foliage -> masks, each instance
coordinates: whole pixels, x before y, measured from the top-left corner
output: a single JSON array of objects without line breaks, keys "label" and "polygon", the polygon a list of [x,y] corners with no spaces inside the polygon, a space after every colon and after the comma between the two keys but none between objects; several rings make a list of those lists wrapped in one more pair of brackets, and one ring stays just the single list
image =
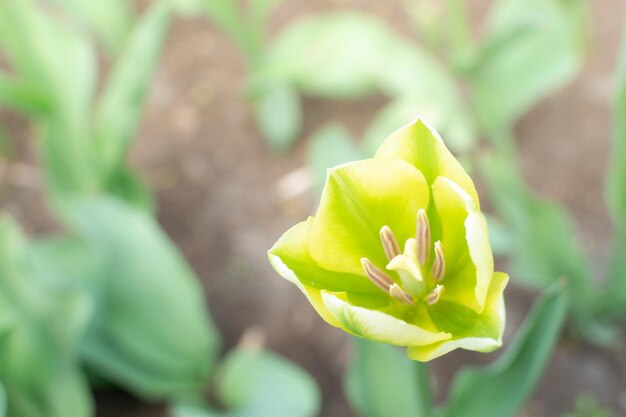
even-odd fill
[{"label": "foliage", "polygon": [[[35,0],[11,0],[0,3],[0,53],[11,65],[0,71],[0,103],[22,112],[35,123],[49,203],[64,232],[51,236],[36,236],[28,241],[8,218],[0,222],[0,310],[0,376],[8,404],[7,413],[13,417],[60,416],[88,417],[94,414],[86,376],[116,384],[147,400],[172,401],[198,399],[208,387],[218,355],[219,336],[210,318],[198,279],[155,220],[151,210],[153,196],[127,164],[126,155],[135,133],[172,14],[172,5],[181,6],[166,0],[155,1],[131,27],[132,15],[127,2],[96,3],[68,0],[59,0],[55,3],[64,13],[51,13]],[[290,413],[302,410],[304,416],[315,412],[318,401],[315,385],[286,361],[267,353],[243,362],[259,366],[258,382],[272,379],[274,371],[285,374],[296,395],[298,382],[307,403],[289,408]],[[113,56],[111,69],[100,90],[95,45],[89,34],[93,31]],[[81,21],[79,26],[65,24],[70,17]],[[6,399],[2,395],[0,409],[4,411]],[[234,353],[227,363],[238,363]]]},{"label": "foliage", "polygon": [[394,416],[431,417],[483,416],[496,417],[512,417],[520,410],[525,400],[533,391],[558,339],[567,309],[567,295],[560,283],[546,290],[534,304],[524,323],[502,356],[495,362],[487,366],[462,368],[454,377],[447,404],[434,407],[435,394],[424,365],[407,360],[400,352],[391,347],[367,341],[355,341],[355,352],[346,375],[346,390],[352,405],[364,417],[383,417],[389,415],[391,409]]},{"label": "foliage", "polygon": [[601,407],[594,399],[592,396],[586,395],[582,395],[576,398],[574,411],[562,414],[561,417],[613,417],[613,412],[609,409]]},{"label": "foliage", "polygon": [[173,409],[173,417],[313,417],[319,412],[319,390],[310,376],[303,370],[275,354],[244,345],[230,352],[221,365],[216,374],[217,396],[227,411],[217,411],[206,405],[176,405]]}]

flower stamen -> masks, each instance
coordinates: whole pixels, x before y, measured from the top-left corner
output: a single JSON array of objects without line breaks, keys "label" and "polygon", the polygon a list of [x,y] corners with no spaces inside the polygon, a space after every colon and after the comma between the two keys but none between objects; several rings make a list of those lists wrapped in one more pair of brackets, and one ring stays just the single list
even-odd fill
[{"label": "flower stamen", "polygon": [[386,225],[381,228],[380,233],[380,237],[385,254],[388,260],[390,261],[398,255],[402,254],[401,253],[400,247],[395,236],[393,232],[389,226]]},{"label": "flower stamen", "polygon": [[416,233],[417,249],[416,247],[417,259],[421,266],[425,265],[429,258],[431,241],[431,234],[429,222],[427,215],[424,209],[420,208],[417,215]]},{"label": "flower stamen", "polygon": [[435,281],[441,281],[445,273],[445,260],[443,250],[443,246],[441,241],[437,241],[434,246],[435,257],[432,268],[432,276]]},{"label": "flower stamen", "polygon": [[406,304],[414,304],[413,298],[398,285],[399,284],[394,283],[389,287],[389,291],[390,296]]},{"label": "flower stamen", "polygon": [[439,284],[431,291],[427,298],[427,302],[430,306],[438,302],[444,290],[444,286]]},{"label": "flower stamen", "polygon": [[388,292],[390,287],[395,283],[387,274],[377,267],[367,258],[361,258],[361,263],[366,275],[377,287],[386,292]]}]

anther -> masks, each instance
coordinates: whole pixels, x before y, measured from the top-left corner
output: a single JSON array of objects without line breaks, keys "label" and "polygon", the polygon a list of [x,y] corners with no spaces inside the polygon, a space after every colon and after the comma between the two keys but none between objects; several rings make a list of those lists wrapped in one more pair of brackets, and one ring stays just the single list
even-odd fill
[{"label": "anther", "polygon": [[395,236],[393,232],[389,226],[386,225],[381,228],[380,233],[380,237],[385,254],[388,260],[390,261],[396,256],[401,254],[400,248]]},{"label": "anther", "polygon": [[431,237],[429,221],[426,213],[424,209],[419,209],[417,216],[416,234],[417,248],[416,250],[417,254],[417,259],[421,266],[425,265],[429,258],[430,253]]},{"label": "anther", "polygon": [[413,298],[401,288],[398,284],[394,283],[389,287],[389,291],[390,296],[406,304],[414,304]]},{"label": "anther", "polygon": [[364,270],[368,278],[378,287],[383,291],[388,292],[390,287],[394,284],[393,280],[377,267],[367,258],[361,258],[361,263]]},{"label": "anther", "polygon": [[428,296],[427,298],[427,302],[430,306],[438,302],[444,290],[444,286],[438,284],[431,292]]},{"label": "anther", "polygon": [[441,281],[444,276],[445,272],[445,260],[443,250],[443,246],[441,241],[437,241],[434,246],[435,257],[432,268],[432,275],[433,279],[437,281]]}]

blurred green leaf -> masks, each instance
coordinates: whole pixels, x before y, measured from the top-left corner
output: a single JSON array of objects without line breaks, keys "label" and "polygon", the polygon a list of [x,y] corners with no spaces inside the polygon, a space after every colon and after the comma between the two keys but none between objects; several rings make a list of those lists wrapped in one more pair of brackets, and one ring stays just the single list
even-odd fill
[{"label": "blurred green leaf", "polygon": [[270,89],[254,99],[254,107],[257,124],[263,136],[268,142],[272,149],[277,150],[286,150],[293,142],[297,137],[301,129],[302,119],[300,102],[297,92],[285,85],[281,85]]},{"label": "blurred green leaf", "polygon": [[128,0],[108,0],[104,1],[82,0],[54,0],[58,3],[65,7],[67,11],[94,32],[102,41],[109,51],[114,52],[118,51],[123,46],[129,31],[132,25],[133,16],[132,5]]},{"label": "blurred green leaf", "polygon": [[1,383],[0,384],[0,417],[5,417],[6,415],[7,404],[6,403],[6,395],[3,387]]},{"label": "blurred green leaf", "polygon": [[93,166],[92,145],[89,141],[90,135],[91,104],[96,84],[96,66],[94,52],[87,40],[73,28],[60,22],[55,21],[32,0],[5,0],[0,3],[0,40],[19,81],[20,90],[29,96],[46,103],[48,111],[40,116],[44,133],[43,156],[48,171],[47,180],[54,195],[78,191],[93,191],[97,181]]},{"label": "blurred green leaf", "polygon": [[98,159],[104,173],[108,175],[121,164],[130,142],[136,130],[147,94],[169,24],[169,20],[171,12],[169,3],[162,0],[153,4],[136,25],[114,67],[99,101],[95,123],[95,136]]},{"label": "blurred green leaf", "polygon": [[224,412],[216,412],[204,407],[184,405],[178,405],[173,408],[173,417],[211,417],[215,416],[242,417],[312,417],[318,414],[320,403],[319,389],[313,379],[302,369],[285,359],[267,351],[243,347],[239,347],[229,353],[222,363],[217,373],[217,395],[228,411]]},{"label": "blurred green leaf", "polygon": [[507,158],[485,153],[480,161],[483,177],[489,189],[491,201],[496,211],[515,238],[511,240],[511,276],[518,278],[520,283],[537,288],[541,288],[562,277],[567,277],[573,293],[585,298],[589,295],[590,271],[586,258],[578,246],[568,216],[561,208],[537,197],[530,192],[517,173],[514,162]]},{"label": "blurred green leaf", "polygon": [[5,105],[24,112],[28,114],[41,116],[49,111],[47,98],[39,89],[35,88],[27,82],[20,80],[12,79],[6,74],[0,72],[0,104]]},{"label": "blurred green leaf", "polygon": [[613,115],[614,122],[613,129],[613,137],[610,168],[606,182],[606,186],[605,190],[607,198],[608,208],[612,216],[613,223],[617,226],[619,232],[626,240],[626,29],[622,37],[622,42],[620,56],[620,61],[616,76],[617,80],[616,93]]},{"label": "blurred green leaf", "polygon": [[601,312],[612,318],[624,321],[626,318],[626,285],[624,284],[626,279],[626,238],[622,238],[621,236],[617,236],[614,241],[607,272],[607,282],[602,294],[599,298],[599,308]]},{"label": "blurred green leaf", "polygon": [[426,417],[431,415],[433,401],[428,371],[426,364],[413,361],[407,358],[405,354],[394,347],[361,339],[353,338],[354,352],[349,365],[344,382],[346,392],[351,404],[362,417]]},{"label": "blurred green leaf", "polygon": [[584,50],[585,24],[585,2],[581,0],[499,0],[495,5],[489,20],[488,32],[482,49],[477,55],[475,65],[469,74],[473,88],[476,107],[481,124],[489,132],[507,129],[525,112],[556,89],[564,85],[574,77],[581,67]]},{"label": "blurred green leaf", "polygon": [[262,42],[266,34],[267,22],[268,17],[271,11],[281,0],[249,0],[248,5],[249,8],[248,13],[248,23],[250,26],[250,33]]},{"label": "blurred green leaf", "polygon": [[562,414],[561,417],[613,417],[613,413],[610,409],[602,407],[596,401],[593,396],[589,395],[581,395],[576,398],[574,411]]},{"label": "blurred green leaf", "polygon": [[154,208],[154,198],[150,189],[137,174],[125,167],[119,167],[113,171],[104,187],[108,193],[147,211],[152,212]]},{"label": "blurred green leaf", "polygon": [[363,159],[363,154],[347,130],[341,124],[333,123],[324,126],[317,130],[309,140],[308,155],[308,166],[312,169],[315,176],[315,183],[319,191],[321,191],[326,180],[327,173],[327,169],[351,161]]},{"label": "blurred green leaf", "polygon": [[28,266],[35,276],[45,284],[59,288],[77,289],[83,291],[93,284],[84,278],[91,275],[90,269],[93,268],[95,256],[83,242],[76,238],[62,235],[40,237],[30,242],[26,256]]},{"label": "blurred green leaf", "polygon": [[514,250],[516,238],[502,221],[497,218],[487,214],[486,217],[488,223],[489,239],[494,255],[499,256],[511,255],[511,252]]},{"label": "blurred green leaf", "polygon": [[497,361],[486,367],[465,367],[460,370],[452,382],[448,403],[441,413],[441,417],[511,417],[517,413],[533,390],[547,363],[557,342],[567,309],[567,297],[562,283],[556,283],[544,292],[538,299],[506,351]]},{"label": "blurred green leaf", "polygon": [[[243,19],[243,14],[238,6],[238,2],[231,0],[199,0],[203,2],[204,10],[210,20],[223,31],[248,54],[250,53],[248,42],[249,42],[248,35]],[[176,0],[180,2],[181,0]]]},{"label": "blurred green leaf", "polygon": [[246,414],[252,416],[292,417],[310,417],[316,415],[319,409],[320,394],[317,386],[313,379],[302,369],[290,362],[270,352],[242,347],[231,351],[220,366],[218,388],[219,397],[225,406],[231,409],[237,409],[239,414]]},{"label": "blurred green leaf", "polygon": [[202,289],[192,271],[174,246],[149,214],[117,199],[95,197],[75,201],[65,207],[66,220],[100,258],[93,277],[97,310],[85,339],[83,355],[87,364],[94,373],[119,384],[139,396],[151,399],[168,399],[181,398],[203,390],[207,385],[217,353],[219,337],[207,311]]},{"label": "blurred green leaf", "polygon": [[79,369],[78,346],[85,325],[91,313],[89,300],[81,293],[41,279],[26,261],[29,245],[15,224],[7,219],[0,221],[0,309],[5,329],[0,340],[0,379],[4,386],[8,400],[8,414],[14,417],[89,417],[92,413],[91,397],[86,381]]},{"label": "blurred green leaf", "polygon": [[322,14],[297,21],[286,28],[272,41],[255,82],[261,85],[279,80],[291,83],[304,93],[320,97],[356,99],[377,92],[395,98],[375,120],[366,138],[367,150],[374,149],[400,123],[409,123],[419,115],[427,117],[435,127],[440,128],[455,150],[466,149],[474,140],[475,132],[470,113],[464,105],[454,79],[436,60],[416,45],[409,42],[383,23],[368,15],[351,12]]},{"label": "blurred green leaf", "polygon": [[386,64],[385,60],[389,48],[398,49],[392,46],[397,41],[406,46],[406,42],[397,36],[386,26],[374,18],[366,15],[347,12],[318,15],[297,21],[286,28],[273,40],[267,52],[266,60],[263,70],[267,77],[291,82],[304,92],[318,96],[336,98],[357,98],[373,92],[379,87],[381,75]]}]

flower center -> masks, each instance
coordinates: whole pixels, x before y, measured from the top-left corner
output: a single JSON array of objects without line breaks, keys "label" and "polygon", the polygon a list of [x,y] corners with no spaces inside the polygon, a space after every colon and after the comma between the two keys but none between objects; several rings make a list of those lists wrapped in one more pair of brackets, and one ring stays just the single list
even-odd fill
[{"label": "flower center", "polygon": [[[445,274],[445,263],[443,243],[437,240],[432,246],[430,225],[425,209],[419,209],[417,216],[416,231],[415,238],[409,238],[405,243],[403,252],[400,251],[400,247],[394,234],[389,226],[383,226],[380,231],[380,236],[383,249],[389,262],[386,266],[385,270],[395,272],[399,278],[399,282],[394,281],[386,272],[378,268],[367,258],[361,258],[361,262],[366,275],[375,285],[395,299],[406,304],[415,304],[415,300],[421,300],[431,305],[437,303],[445,289],[441,283]],[[433,253],[431,257],[431,246]]]}]

